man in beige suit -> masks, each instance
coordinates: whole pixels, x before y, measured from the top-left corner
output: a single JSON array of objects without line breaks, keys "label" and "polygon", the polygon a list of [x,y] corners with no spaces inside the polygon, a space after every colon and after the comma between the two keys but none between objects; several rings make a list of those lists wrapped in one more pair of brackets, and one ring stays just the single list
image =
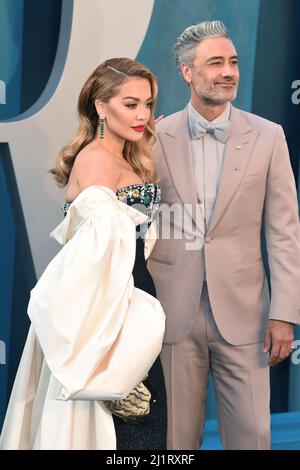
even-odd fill
[{"label": "man in beige suit", "polygon": [[[222,22],[212,21],[187,28],[177,40],[174,49],[178,67],[191,92],[191,101],[185,109],[158,122],[155,158],[161,179],[162,200],[160,234],[148,263],[157,291],[167,316],[166,336],[161,356],[166,383],[168,402],[168,449],[198,449],[202,439],[204,419],[205,398],[209,371],[212,375],[216,392],[219,426],[223,449],[268,449],[270,445],[269,367],[289,356],[293,341],[293,325],[300,322],[299,294],[300,266],[299,222],[295,184],[283,131],[281,126],[249,113],[234,108],[230,103],[236,96],[239,77],[237,53]],[[264,220],[271,279],[271,303],[263,265],[261,250],[261,227]]]}]

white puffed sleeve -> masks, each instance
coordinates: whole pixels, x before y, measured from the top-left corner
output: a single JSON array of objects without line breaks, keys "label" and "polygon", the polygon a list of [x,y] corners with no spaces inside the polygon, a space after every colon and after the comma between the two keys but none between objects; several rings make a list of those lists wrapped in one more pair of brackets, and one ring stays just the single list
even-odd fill
[{"label": "white puffed sleeve", "polygon": [[144,220],[144,215],[117,200],[113,192],[106,187],[90,187],[78,196],[70,208],[65,221],[53,232],[53,236],[65,244],[59,253],[49,264],[36,286],[32,291],[28,311],[33,327],[44,354],[47,363],[53,375],[62,386],[58,399],[66,399],[95,400],[120,398],[127,395],[138,382],[144,378],[160,351],[164,330],[164,314],[158,300],[134,287],[132,272],[135,258],[136,238],[136,225]]}]

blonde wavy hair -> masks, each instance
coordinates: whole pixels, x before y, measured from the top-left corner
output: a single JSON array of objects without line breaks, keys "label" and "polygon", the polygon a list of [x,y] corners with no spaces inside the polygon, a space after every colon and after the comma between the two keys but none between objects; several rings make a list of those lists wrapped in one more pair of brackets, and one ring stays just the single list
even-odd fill
[{"label": "blonde wavy hair", "polygon": [[113,58],[106,61],[97,67],[86,81],[80,93],[77,106],[79,118],[79,127],[74,137],[69,144],[62,148],[57,157],[55,168],[48,170],[54,177],[58,185],[62,187],[66,186],[76,157],[81,150],[95,138],[99,119],[95,106],[96,99],[107,103],[113,97],[118,94],[120,86],[131,78],[144,78],[150,81],[152,98],[151,103],[151,115],[144,132],[142,140],[139,142],[126,141],[124,146],[123,155],[125,160],[130,164],[132,168],[144,181],[155,183],[159,181],[151,154],[151,150],[155,141],[154,126],[154,109],[156,104],[158,91],[156,78],[146,66],[136,61],[126,58]]}]

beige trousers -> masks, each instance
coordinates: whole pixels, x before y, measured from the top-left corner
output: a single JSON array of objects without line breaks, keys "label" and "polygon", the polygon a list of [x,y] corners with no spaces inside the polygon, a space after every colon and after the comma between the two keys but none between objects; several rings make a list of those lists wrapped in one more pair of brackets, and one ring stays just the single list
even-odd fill
[{"label": "beige trousers", "polygon": [[269,377],[268,354],[262,352],[264,343],[258,343],[242,346],[233,346],[226,342],[220,334],[214,320],[208,296],[207,284],[203,283],[199,312],[190,335],[179,343],[172,345],[164,345],[161,354],[161,359],[164,372],[167,393],[168,409],[168,449],[172,450],[193,449],[198,449],[202,442],[205,417],[205,401],[209,371],[212,376],[216,393],[219,428],[223,449],[270,449]]}]

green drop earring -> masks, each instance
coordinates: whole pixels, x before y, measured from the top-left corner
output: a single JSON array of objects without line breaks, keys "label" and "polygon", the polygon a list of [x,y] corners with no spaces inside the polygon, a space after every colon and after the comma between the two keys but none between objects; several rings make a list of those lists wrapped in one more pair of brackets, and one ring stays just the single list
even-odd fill
[{"label": "green drop earring", "polygon": [[101,115],[99,117],[99,138],[102,139],[104,138],[104,126],[105,116]]}]

